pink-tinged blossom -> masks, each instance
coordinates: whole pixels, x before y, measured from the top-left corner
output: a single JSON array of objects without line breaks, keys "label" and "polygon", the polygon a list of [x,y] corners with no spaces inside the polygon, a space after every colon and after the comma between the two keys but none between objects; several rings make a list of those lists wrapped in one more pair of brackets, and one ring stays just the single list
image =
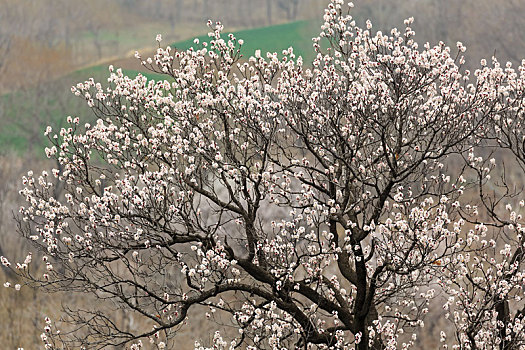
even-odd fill
[{"label": "pink-tinged blossom", "polygon": [[[20,231],[44,252],[45,275],[30,274],[30,254],[15,272],[45,287],[89,291],[135,313],[156,328],[134,329],[125,334],[110,320],[114,315],[101,304],[92,316],[74,319],[98,346],[114,345],[114,335],[122,335],[122,344],[136,350],[150,343],[158,348],[171,347],[174,335],[195,305],[207,306],[209,322],[226,313],[238,328],[234,335],[214,332],[209,344],[195,343],[195,349],[265,348],[382,349],[414,348],[436,296],[443,296],[443,308],[456,334],[435,334],[445,346],[488,349],[500,343],[523,344],[522,315],[504,308],[523,306],[523,201],[500,182],[503,163],[486,156],[488,148],[510,153],[523,166],[523,98],[525,91],[525,66],[502,68],[495,58],[470,74],[462,68],[464,47],[459,41],[453,50],[444,43],[417,45],[409,18],[404,29],[377,33],[369,20],[364,29],[357,26],[343,0],[332,0],[325,11],[319,36],[313,39],[314,60],[309,66],[289,48],[277,54],[255,51],[254,56],[240,62],[242,39],[223,34],[223,24],[209,21],[209,40],[183,52],[159,46],[152,58],[135,57],[147,68],[166,77],[155,82],[140,74],[133,78],[110,66],[107,87],[90,79],[73,87],[71,92],[85,100],[99,119],[94,123],[84,123],[81,117],[66,117],[67,124],[52,137],[53,128],[45,129],[51,143],[45,154],[60,164],[50,174],[29,172],[22,180],[24,205],[19,215]],[[49,323],[41,338],[49,349],[55,336]],[[64,196],[53,197],[58,179]],[[6,258],[0,257],[3,266],[11,267]]]}]

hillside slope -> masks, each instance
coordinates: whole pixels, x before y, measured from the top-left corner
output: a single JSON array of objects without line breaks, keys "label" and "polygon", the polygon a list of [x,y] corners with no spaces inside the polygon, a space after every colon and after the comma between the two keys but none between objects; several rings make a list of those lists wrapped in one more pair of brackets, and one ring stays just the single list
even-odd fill
[{"label": "hillside slope", "polygon": [[[87,120],[91,117],[91,113],[82,100],[71,95],[69,87],[92,77],[98,81],[104,82],[109,74],[108,68],[110,64],[123,69],[125,75],[134,77],[139,73],[145,75],[150,79],[165,79],[166,76],[155,74],[144,69],[138,60],[130,55],[130,57],[109,60],[105,62],[81,69],[65,75],[58,79],[40,86],[21,91],[16,91],[0,97],[3,106],[0,110],[0,153],[14,151],[19,154],[29,151],[36,151],[40,153],[42,149],[47,143],[42,134],[47,125],[60,126],[68,114],[82,116]],[[318,31],[318,27],[314,21],[299,21],[289,23],[233,32],[236,37],[245,41],[241,52],[245,58],[254,54],[255,50],[259,49],[262,53],[269,52],[279,52],[292,46],[297,56],[301,55],[306,62],[313,59],[312,43],[311,39]],[[182,50],[195,46],[193,39],[189,39],[171,44],[175,49]],[[142,57],[152,56],[154,52],[141,52]],[[206,35],[198,36],[201,42],[209,39]]]}]

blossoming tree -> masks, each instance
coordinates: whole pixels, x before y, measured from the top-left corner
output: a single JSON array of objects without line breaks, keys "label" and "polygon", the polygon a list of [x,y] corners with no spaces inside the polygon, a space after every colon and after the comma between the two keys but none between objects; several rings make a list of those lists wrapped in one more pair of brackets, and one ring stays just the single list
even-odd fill
[{"label": "blossoming tree", "polygon": [[[26,205],[20,209],[19,231],[43,252],[47,271],[43,276],[31,272],[31,256],[14,268],[29,283],[49,289],[89,293],[150,322],[147,329],[124,329],[114,321],[112,311],[102,305],[68,312],[76,331],[58,335],[49,323],[42,336],[48,349],[80,345],[89,349],[126,344],[138,349],[150,340],[155,348],[173,347],[173,338],[196,307],[208,308],[208,317],[235,325],[235,334],[215,333],[210,345],[196,343],[195,348],[302,349],[392,349],[413,347],[434,299],[443,300],[445,311],[455,330],[438,335],[445,346],[466,349],[520,349],[525,347],[523,327],[524,245],[522,219],[517,208],[520,199],[501,170],[505,164],[490,157],[490,152],[525,166],[523,123],[525,68],[502,68],[495,59],[489,68],[485,63],[472,75],[462,68],[464,45],[452,50],[443,43],[419,49],[408,19],[403,32],[393,29],[389,35],[356,26],[343,1],[333,0],[326,9],[320,35],[312,41],[317,56],[310,67],[291,50],[244,59],[241,54],[242,40],[221,35],[222,25],[210,23],[210,41],[181,52],[159,46],[156,56],[141,62],[150,70],[165,75],[165,81],[151,81],[139,74],[134,80],[111,68],[107,88],[91,79],[72,88],[73,93],[84,98],[99,118],[95,125],[82,124],[79,118],[68,118],[69,126],[55,135],[49,126],[46,132],[53,146],[45,151],[62,164],[61,170],[24,177]],[[53,176],[63,184],[63,198],[53,198]]]}]

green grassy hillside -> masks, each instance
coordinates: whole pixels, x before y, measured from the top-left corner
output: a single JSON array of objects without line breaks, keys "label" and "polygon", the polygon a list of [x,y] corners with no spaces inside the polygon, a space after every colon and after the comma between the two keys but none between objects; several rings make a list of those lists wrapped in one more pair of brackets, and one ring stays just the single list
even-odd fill
[{"label": "green grassy hillside", "polygon": [[[75,71],[43,86],[36,87],[23,91],[16,91],[0,97],[0,153],[14,151],[20,154],[29,151],[35,151],[40,154],[47,141],[42,135],[46,125],[51,125],[57,127],[62,124],[67,115],[81,116],[83,120],[87,120],[91,117],[89,109],[85,104],[83,100],[74,96],[70,92],[70,87],[91,77],[98,81],[104,82],[109,74],[107,64],[101,64]],[[312,43],[311,38],[317,35],[319,26],[314,21],[299,21],[290,23],[234,32],[236,38],[245,40],[242,50],[244,57],[252,56],[258,48],[262,53],[269,52],[279,52],[293,45],[296,56],[302,56],[305,62],[311,61],[313,57]],[[172,47],[182,50],[195,46],[193,39],[173,43]],[[165,79],[165,76],[149,72],[140,72],[152,80]],[[124,74],[134,78],[139,72],[138,70],[123,69]],[[199,37],[201,42],[209,40],[208,36],[204,35]]]},{"label": "green grassy hillside", "polygon": [[[266,52],[275,52],[279,53],[283,50],[293,46],[296,56],[302,56],[305,61],[313,60],[312,37],[317,36],[319,31],[319,27],[316,22],[310,21],[298,21],[295,22],[234,32],[235,38],[244,40],[242,54],[246,57],[252,56],[257,49],[260,49],[263,54]],[[180,50],[188,49],[195,46],[193,39],[189,39],[181,42],[174,43],[173,46]],[[207,35],[198,37],[201,42],[210,40]]]},{"label": "green grassy hillside", "polygon": [[[292,46],[297,57],[301,55],[306,62],[313,60],[314,54],[312,47],[312,37],[317,36],[319,31],[319,27],[315,21],[298,21],[289,23],[271,26],[252,29],[237,31],[233,33],[237,39],[245,40],[242,49],[242,54],[246,57],[252,56],[256,50],[261,50],[262,53],[269,52],[274,52],[281,53],[282,50],[287,49]],[[92,77],[104,76],[108,74],[106,65],[97,65],[77,71],[73,73],[74,77],[80,76],[82,80]],[[193,38],[174,43],[170,46],[179,50],[185,50],[195,46]],[[151,79],[163,79],[164,76],[149,72],[140,72],[141,73]],[[124,69],[124,73],[131,77],[136,76],[140,71]],[[200,42],[209,41],[209,37],[206,35],[197,36]],[[79,79],[72,79],[73,82]],[[225,31],[225,35],[229,32]]]},{"label": "green grassy hillside", "polygon": [[[240,31],[234,32],[235,38],[244,40],[242,52],[245,58],[253,55],[255,51],[259,49],[263,54],[266,52],[274,52],[281,53],[282,50],[287,49],[292,46],[297,57],[301,55],[306,62],[311,61],[314,56],[311,39],[318,34],[319,26],[313,21],[299,21],[289,23]],[[86,79],[90,77],[103,77],[107,75],[107,65],[98,65],[83,69],[71,74],[71,81],[74,82]],[[185,50],[195,46],[194,42],[194,38],[174,43],[170,46],[179,50]],[[141,71],[141,73],[151,79],[163,79],[166,77],[154,73]],[[133,77],[137,75],[139,71],[127,69],[122,69],[127,76]],[[201,42],[210,40],[207,35],[202,35],[197,37]],[[229,32],[225,31],[225,35]]]}]

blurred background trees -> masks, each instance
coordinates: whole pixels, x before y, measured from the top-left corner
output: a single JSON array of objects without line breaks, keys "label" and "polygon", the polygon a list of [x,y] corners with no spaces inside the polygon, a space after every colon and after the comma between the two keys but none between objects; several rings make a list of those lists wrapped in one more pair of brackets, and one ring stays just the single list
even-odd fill
[{"label": "blurred background trees", "polygon": [[[107,1],[95,0],[88,2],[61,0],[48,0],[35,2],[28,0],[0,0],[0,92],[15,89],[22,85],[35,84],[61,75],[76,68],[113,57],[125,57],[130,51],[153,45],[151,39],[157,33],[162,33],[166,40],[180,40],[205,31],[204,23],[207,19],[220,20],[225,24],[227,30],[264,26],[298,20],[317,18],[325,4],[325,0],[154,0],[150,1],[124,0]],[[393,2],[386,0],[357,0],[354,16],[360,23],[369,18],[383,29],[388,30],[406,18],[416,16],[414,26],[419,42],[442,40],[453,44],[460,39],[469,49],[469,55],[477,64],[483,53],[495,51],[500,59],[519,61],[525,52],[521,33],[525,28],[525,21],[522,15],[525,9],[525,2],[520,0],[508,0],[496,3],[488,0],[467,0],[463,1],[445,0],[405,0]]]},{"label": "blurred background trees", "polygon": [[[295,21],[306,21],[315,29],[327,0],[120,0],[92,0],[88,2],[76,0],[0,0],[0,256],[8,251],[10,256],[19,257],[25,250],[17,236],[13,215],[19,205],[19,180],[24,170],[56,166],[42,161],[45,141],[43,134],[46,125],[51,124],[57,129],[71,110],[85,119],[92,116],[83,102],[71,95],[70,86],[93,75],[99,80],[106,75],[105,67],[113,63],[134,62],[132,51],[146,52],[155,46],[154,36],[161,32],[166,42],[177,42],[206,32],[205,20],[209,19],[222,21],[227,31],[275,25]],[[517,65],[525,56],[525,0],[490,1],[486,0],[356,0],[353,16],[362,25],[369,17],[375,25],[374,29],[389,32],[392,27],[400,27],[406,17],[415,17],[416,42],[436,44],[440,39],[453,47],[458,40],[468,47],[466,67],[471,68],[478,67],[480,59],[494,54],[503,62],[509,60]],[[7,326],[0,328],[0,342],[7,348],[24,347],[30,349],[38,347],[40,330],[34,326],[55,307],[46,297],[32,290],[25,290],[15,296],[10,289],[0,288],[0,318],[14,313],[13,303],[26,305],[27,312],[16,313]],[[0,280],[4,283],[6,271],[0,268]],[[105,68],[99,71],[90,68],[100,65]]]}]

